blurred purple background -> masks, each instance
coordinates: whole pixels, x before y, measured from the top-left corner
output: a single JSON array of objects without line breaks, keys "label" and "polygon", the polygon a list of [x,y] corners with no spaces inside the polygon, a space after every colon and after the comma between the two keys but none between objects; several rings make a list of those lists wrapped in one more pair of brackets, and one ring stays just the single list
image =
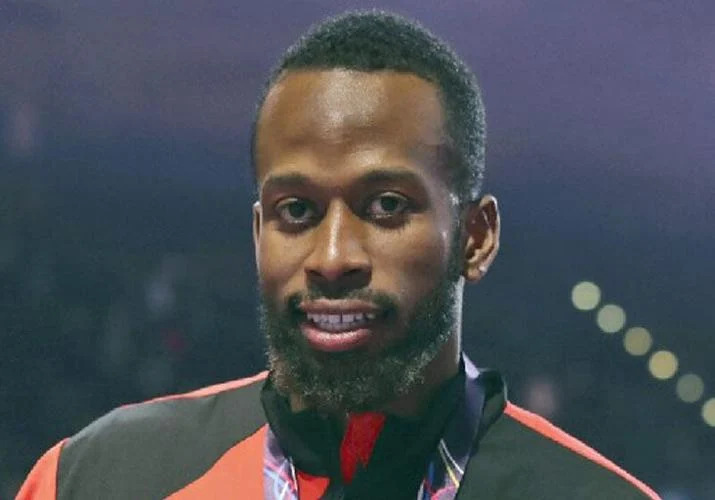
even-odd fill
[{"label": "blurred purple background", "polygon": [[[452,44],[475,72],[482,86],[488,119],[487,190],[498,196],[503,213],[503,249],[485,282],[468,290],[465,306],[465,349],[479,365],[499,368],[508,376],[513,400],[553,419],[656,488],[668,500],[715,498],[715,428],[703,419],[704,403],[715,396],[715,290],[715,168],[715,4],[706,0],[641,1],[503,0],[429,2],[283,1],[254,3],[223,0],[199,2],[0,0],[0,413],[0,497],[11,497],[40,452],[119,404],[247,375],[264,367],[263,342],[255,327],[255,277],[249,212],[253,198],[248,155],[249,126],[262,82],[281,52],[313,22],[350,8],[381,7],[414,17]],[[602,289],[601,304],[616,303],[626,312],[626,322],[616,334],[603,334],[595,320],[598,309],[578,312],[570,301],[573,286],[587,279]],[[675,353],[679,362],[675,376],[661,382],[648,373],[649,354],[663,348]],[[623,332],[634,325],[648,328],[655,342],[645,356],[630,356],[623,348]],[[679,377],[691,371],[704,381],[704,392],[691,404],[675,396]]]}]

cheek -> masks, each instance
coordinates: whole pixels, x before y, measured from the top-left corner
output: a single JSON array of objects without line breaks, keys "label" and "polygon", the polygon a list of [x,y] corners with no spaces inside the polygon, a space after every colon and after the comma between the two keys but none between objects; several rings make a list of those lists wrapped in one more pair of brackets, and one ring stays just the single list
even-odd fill
[{"label": "cheek", "polygon": [[257,269],[261,287],[265,293],[272,295],[281,294],[299,274],[303,259],[299,244],[289,239],[277,237],[273,234],[266,232],[261,237],[258,244],[257,254],[258,258]]},{"label": "cheek", "polygon": [[441,279],[448,265],[449,233],[439,230],[437,226],[429,221],[417,221],[404,230],[396,233],[390,238],[390,242],[378,246],[375,252],[375,264],[381,262],[382,273],[385,279],[392,283],[392,287],[399,286],[399,292],[410,295],[415,294],[422,295],[433,288],[435,283]]}]

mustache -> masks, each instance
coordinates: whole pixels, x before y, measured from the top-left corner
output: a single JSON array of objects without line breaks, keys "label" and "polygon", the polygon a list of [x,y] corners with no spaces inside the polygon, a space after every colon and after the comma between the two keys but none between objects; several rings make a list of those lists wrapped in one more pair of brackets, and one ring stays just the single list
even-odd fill
[{"label": "mustache", "polygon": [[382,311],[388,314],[394,312],[398,309],[398,303],[397,298],[390,294],[382,291],[367,289],[357,289],[334,293],[328,293],[322,290],[314,289],[309,289],[306,291],[301,291],[290,294],[285,300],[285,310],[292,315],[301,315],[299,304],[306,301],[314,301],[323,299],[328,300],[357,300],[371,304]]}]

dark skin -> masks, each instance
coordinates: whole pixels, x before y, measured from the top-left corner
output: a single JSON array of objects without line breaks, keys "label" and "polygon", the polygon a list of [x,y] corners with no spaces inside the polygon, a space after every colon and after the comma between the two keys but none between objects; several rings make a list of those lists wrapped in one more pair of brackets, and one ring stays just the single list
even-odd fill
[{"label": "dark skin", "polygon": [[[446,273],[458,216],[463,222],[458,251],[462,269],[451,337],[425,370],[425,383],[378,409],[402,416],[418,416],[432,397],[435,389],[458,372],[461,349],[461,298],[464,281],[477,282],[483,277],[498,252],[500,230],[497,200],[489,194],[459,209],[445,163],[450,145],[437,86],[413,74],[388,71],[364,72],[337,69],[287,71],[271,89],[261,110],[257,126],[256,171],[260,199],[254,206],[254,238],[258,272],[263,292],[281,303],[291,294],[314,286],[331,293],[366,288],[388,292],[399,298],[398,326],[404,324],[421,298],[425,297]],[[404,338],[405,331],[398,327],[377,331],[364,348],[373,356]],[[290,401],[294,412],[306,407],[294,394]]]}]

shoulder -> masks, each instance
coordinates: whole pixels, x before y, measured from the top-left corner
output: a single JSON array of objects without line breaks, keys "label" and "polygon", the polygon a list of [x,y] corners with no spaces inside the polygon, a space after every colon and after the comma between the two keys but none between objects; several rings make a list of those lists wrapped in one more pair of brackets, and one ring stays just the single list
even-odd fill
[{"label": "shoulder", "polygon": [[253,377],[220,384],[183,394],[162,397],[141,403],[122,406],[103,416],[63,443],[57,469],[57,498],[108,498],[108,492],[112,492],[111,496],[127,498],[163,497],[200,476],[232,446],[255,433],[266,422],[260,401],[260,391],[268,373],[264,372]]},{"label": "shoulder", "polygon": [[530,498],[534,499],[559,498],[569,498],[582,500],[609,499],[660,499],[652,489],[595,450],[542,417],[521,408],[506,400],[506,390],[502,381],[497,383],[493,381],[492,388],[487,387],[483,418],[489,421],[488,426],[481,434],[475,445],[475,452],[465,471],[465,490],[460,498]]},{"label": "shoulder", "polygon": [[[529,460],[535,464],[541,463],[540,472],[548,476],[548,472],[561,478],[567,474],[572,476],[572,480],[586,490],[590,487],[595,495],[587,498],[603,498],[607,491],[620,492],[623,496],[618,498],[660,498],[651,488],[589,446],[542,417],[508,402],[504,412],[504,428],[531,451]],[[551,463],[548,458],[554,459]]]},{"label": "shoulder", "polygon": [[93,422],[68,440],[62,450],[63,458],[87,446],[101,446],[105,449],[126,449],[134,445],[143,452],[152,445],[163,444],[175,449],[178,444],[176,439],[187,435],[187,430],[202,434],[209,430],[214,434],[223,429],[229,419],[231,428],[241,427],[250,432],[252,427],[261,425],[262,416],[259,393],[266,376],[265,372],[255,376],[214,385],[186,393],[160,397],[144,402],[125,405],[117,408]]}]

